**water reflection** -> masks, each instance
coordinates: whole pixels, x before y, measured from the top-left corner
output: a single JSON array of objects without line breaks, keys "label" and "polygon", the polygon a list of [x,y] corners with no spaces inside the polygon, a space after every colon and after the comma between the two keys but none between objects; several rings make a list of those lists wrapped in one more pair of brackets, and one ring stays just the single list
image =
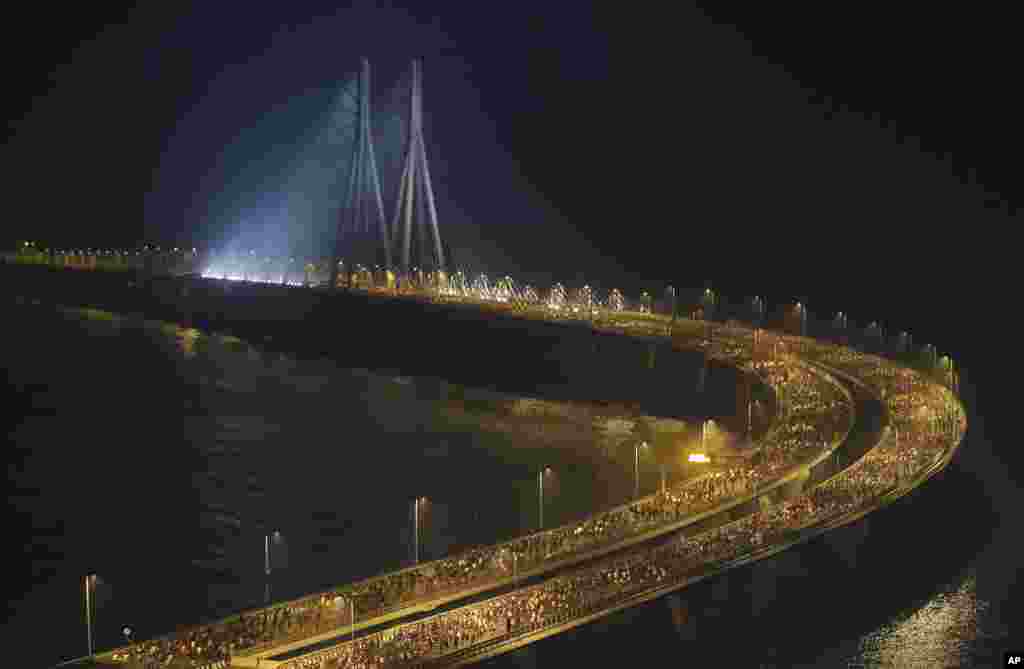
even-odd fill
[{"label": "water reflection", "polygon": [[988,607],[986,601],[977,599],[976,580],[973,570],[955,587],[939,592],[921,608],[900,619],[893,621],[861,639],[858,653],[860,662],[849,666],[906,668],[950,666],[954,658],[966,658],[979,637],[979,617]]}]

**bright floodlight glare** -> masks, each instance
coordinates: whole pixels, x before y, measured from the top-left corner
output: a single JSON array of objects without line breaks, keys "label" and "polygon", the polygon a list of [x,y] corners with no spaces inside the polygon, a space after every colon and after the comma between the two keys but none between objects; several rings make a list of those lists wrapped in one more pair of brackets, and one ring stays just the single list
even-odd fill
[{"label": "bright floodlight glare", "polygon": [[707,455],[700,453],[695,453],[688,456],[688,461],[695,463],[706,463],[711,462]]}]

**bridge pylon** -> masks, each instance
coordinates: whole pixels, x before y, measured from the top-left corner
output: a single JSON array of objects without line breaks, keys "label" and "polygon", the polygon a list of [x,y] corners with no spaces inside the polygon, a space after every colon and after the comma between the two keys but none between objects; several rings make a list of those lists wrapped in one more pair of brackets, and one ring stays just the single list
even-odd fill
[{"label": "bridge pylon", "polygon": [[374,265],[392,266],[391,252],[392,242],[387,225],[371,127],[370,100],[371,93],[369,61],[363,57],[358,85],[358,103],[356,107],[357,120],[344,200],[340,211],[330,275],[330,288],[336,287],[338,280],[339,262],[344,261],[348,271],[355,263],[365,263],[372,271]]},{"label": "bridge pylon", "polygon": [[415,268],[440,272],[445,271],[445,255],[439,232],[435,201],[425,149],[422,114],[422,82],[420,62],[414,59],[412,67],[410,114],[402,170],[391,229],[391,237],[395,245],[395,254],[398,258],[400,271],[408,276]]}]

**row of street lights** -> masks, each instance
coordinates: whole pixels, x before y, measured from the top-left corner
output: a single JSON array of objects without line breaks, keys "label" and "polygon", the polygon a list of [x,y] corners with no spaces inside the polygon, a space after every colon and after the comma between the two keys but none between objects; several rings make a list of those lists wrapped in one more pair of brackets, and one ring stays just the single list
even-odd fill
[{"label": "row of street lights", "polygon": [[[701,318],[705,324],[705,334],[709,334],[711,320],[719,305],[719,297],[708,285],[699,299],[699,307],[702,313]],[[755,326],[759,327],[766,314],[766,303],[761,297],[756,296],[747,301],[746,306],[747,315]],[[805,301],[799,301],[787,311],[797,319],[800,335],[806,337],[808,325],[808,313]],[[845,332],[849,324],[848,315],[840,311],[832,321],[833,330]],[[672,322],[675,321],[677,306],[676,290],[670,286],[666,290],[666,304],[671,305]],[[872,323],[865,331],[867,335],[880,340],[884,333],[877,323]],[[910,346],[913,339],[905,332],[899,335],[899,345],[902,350]],[[42,250],[36,242],[24,241],[19,244],[19,252],[31,249]],[[131,255],[129,250],[95,250],[96,253],[114,255]],[[955,372],[947,371],[948,381],[951,386],[956,386],[957,376]],[[162,251],[161,247],[146,244],[142,248],[147,251]],[[173,247],[174,253],[189,254],[188,248]],[[646,300],[649,307],[650,297],[645,291],[640,301]],[[198,254],[197,248],[193,247],[190,253],[194,256]],[[256,255],[256,249],[250,249],[249,256]],[[244,252],[231,257],[246,256]],[[173,250],[169,246],[166,250],[169,254]],[[291,257],[288,262],[295,262],[295,258]],[[266,261],[271,262],[269,256]]]},{"label": "row of street lights", "polygon": [[[85,602],[88,652],[91,659],[95,653],[93,630],[95,621],[94,605],[95,589],[99,579],[96,574],[90,574],[85,577]],[[413,563],[418,565],[420,560],[420,517],[430,500],[424,496],[418,496],[412,501],[413,524]],[[545,480],[554,476],[554,469],[546,464],[537,472],[538,508],[538,530],[544,530]],[[280,531],[276,530],[264,535],[264,572],[267,579],[267,598],[269,602],[269,579],[273,570],[271,555],[271,544],[281,544],[283,537]],[[647,451],[651,448],[645,440],[634,445],[634,499],[639,498],[639,457],[641,450]],[[709,418],[701,424],[701,453],[689,454],[690,463],[709,463],[710,459],[703,453],[708,428],[714,424]],[[347,597],[350,608],[351,630],[352,639],[355,639],[355,595]],[[666,470],[663,463],[660,467],[662,493],[666,491]],[[133,633],[132,627],[126,626],[121,631],[130,644]],[[518,555],[513,552],[513,581],[517,576],[517,567]]]},{"label": "row of street lights", "polygon": [[[554,469],[550,466],[546,465],[538,470],[537,479],[538,501],[538,529],[543,530],[545,526],[544,519],[544,509],[545,505],[544,492],[544,481],[554,475]],[[427,497],[417,497],[413,501],[414,535],[414,564],[419,564],[419,548],[420,540],[419,523],[421,506],[429,502]],[[646,451],[650,448],[648,442],[640,442],[634,445],[634,499],[639,498],[639,455],[641,450]],[[666,489],[666,470],[664,465],[660,465],[661,481],[661,489],[663,493]],[[696,461],[691,454],[691,462],[701,462],[706,463],[710,461],[702,452]],[[702,424],[702,451],[703,449],[705,427],[714,421],[709,420]]]}]

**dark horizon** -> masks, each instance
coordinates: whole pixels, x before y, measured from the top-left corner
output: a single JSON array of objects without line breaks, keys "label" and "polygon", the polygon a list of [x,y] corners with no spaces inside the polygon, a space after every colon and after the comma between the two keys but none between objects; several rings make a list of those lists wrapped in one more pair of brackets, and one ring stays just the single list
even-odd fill
[{"label": "dark horizon", "polygon": [[[166,243],[221,240],[240,219],[278,221],[273,199],[286,179],[281,172],[329,111],[331,98],[365,55],[372,62],[377,112],[387,112],[389,87],[404,76],[412,58],[423,58],[427,151],[438,201],[441,236],[461,264],[546,285],[557,281],[656,294],[671,283],[681,295],[710,286],[731,301],[761,294],[771,306],[802,300],[819,319],[844,311],[858,325],[878,320],[888,332],[908,331],[973,369],[986,349],[971,351],[976,329],[953,314],[986,313],[1012,301],[1006,276],[1013,230],[1021,222],[1021,192],[1014,159],[1021,138],[1012,95],[1011,23],[994,14],[800,14],[794,11],[727,15],[694,7],[672,14],[560,9],[526,3],[510,7],[417,6],[361,1],[340,9],[315,2],[245,10],[195,3],[159,10],[120,7],[66,18],[57,30],[43,12],[22,14],[23,27],[40,37],[31,49],[8,47],[8,60],[19,62],[3,157],[9,186],[6,243],[29,237],[55,245],[119,246],[161,240]],[[388,207],[388,156],[381,156]]]}]

